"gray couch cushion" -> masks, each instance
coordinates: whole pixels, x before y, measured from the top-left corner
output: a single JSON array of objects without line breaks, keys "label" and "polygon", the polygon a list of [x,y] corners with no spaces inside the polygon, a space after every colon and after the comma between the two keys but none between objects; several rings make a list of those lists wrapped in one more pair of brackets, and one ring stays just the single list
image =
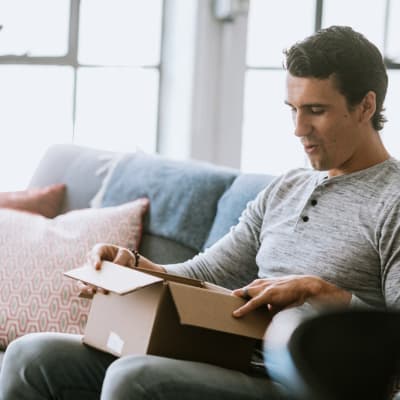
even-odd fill
[{"label": "gray couch cushion", "polygon": [[240,216],[249,201],[253,200],[261,190],[263,190],[275,177],[271,175],[257,174],[242,174],[237,177],[229,189],[224,194],[218,202],[218,207],[216,216],[208,237],[204,246],[204,248],[209,247],[228,232],[231,227],[237,224]]},{"label": "gray couch cushion", "polygon": [[[42,187],[54,183],[66,183],[67,189],[62,212],[78,209],[86,208],[90,206],[90,201],[99,189],[106,171],[107,166],[113,158],[119,156],[118,153],[114,153],[106,151],[93,149],[74,145],[61,144],[51,146],[44,155],[30,182],[29,187]],[[104,174],[99,173],[103,168]]]},{"label": "gray couch cushion", "polygon": [[113,171],[103,196],[101,206],[110,206],[120,204],[141,197],[148,197],[150,201],[150,208],[145,221],[145,233],[168,238],[196,250],[200,250],[207,237],[215,216],[218,200],[237,175],[237,171],[224,168],[219,168],[207,163],[191,161],[175,161],[156,155],[148,155],[143,153],[129,154],[120,161]]},{"label": "gray couch cushion", "polygon": [[144,234],[142,240],[140,247],[140,253],[154,262],[162,264],[172,264],[182,262],[188,260],[198,253],[198,251],[183,245],[173,240],[154,235]]}]

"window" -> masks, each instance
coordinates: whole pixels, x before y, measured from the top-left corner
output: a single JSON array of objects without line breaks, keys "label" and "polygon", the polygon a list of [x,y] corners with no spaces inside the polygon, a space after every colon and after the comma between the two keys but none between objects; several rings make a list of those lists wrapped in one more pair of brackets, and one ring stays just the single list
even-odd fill
[{"label": "window", "polygon": [[392,156],[400,158],[400,116],[396,109],[396,105],[400,104],[400,45],[397,39],[400,35],[400,26],[396,23],[400,15],[400,1],[396,0],[377,1],[373,0],[306,0],[282,0],[278,2],[269,0],[250,0],[248,28],[247,50],[242,141],[241,166],[242,170],[250,172],[265,172],[278,174],[293,168],[307,165],[307,159],[293,134],[293,129],[289,109],[283,104],[285,87],[282,50],[295,42],[311,34],[319,28],[334,25],[349,25],[361,32],[381,49],[387,62],[389,79],[389,88],[385,104],[388,122],[381,134],[383,140]]},{"label": "window", "polygon": [[135,150],[137,146],[152,153],[156,148],[160,71],[162,18],[163,4],[161,0],[38,0],[2,0],[0,4],[0,101],[1,111],[0,126],[2,141],[0,152],[0,190],[12,190],[24,188],[44,151],[50,144],[68,142],[119,151]]}]

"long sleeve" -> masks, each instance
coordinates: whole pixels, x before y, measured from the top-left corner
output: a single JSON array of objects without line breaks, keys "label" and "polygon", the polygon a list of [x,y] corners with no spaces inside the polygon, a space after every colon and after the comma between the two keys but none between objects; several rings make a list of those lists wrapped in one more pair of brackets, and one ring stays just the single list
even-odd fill
[{"label": "long sleeve", "polygon": [[174,264],[165,266],[168,272],[192,277],[214,283],[232,289],[240,287],[250,282],[258,277],[258,268],[256,262],[256,257],[260,244],[260,232],[264,217],[266,200],[270,187],[261,192],[254,201],[250,202],[240,218],[239,223],[235,226],[231,228],[230,232],[208,249],[186,262],[178,264]]},{"label": "long sleeve", "polygon": [[381,257],[381,272],[382,290],[385,300],[387,309],[400,309],[400,204],[397,198],[393,198],[393,203],[382,211],[383,216],[381,220],[383,222],[378,226],[379,250]]}]

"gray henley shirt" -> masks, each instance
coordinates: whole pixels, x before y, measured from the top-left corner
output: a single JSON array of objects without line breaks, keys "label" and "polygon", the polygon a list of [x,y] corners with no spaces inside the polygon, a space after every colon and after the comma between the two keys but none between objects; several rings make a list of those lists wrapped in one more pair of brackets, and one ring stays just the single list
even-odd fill
[{"label": "gray henley shirt", "polygon": [[255,200],[248,204],[237,225],[214,245],[187,262],[165,266],[168,272],[197,278],[230,288],[237,288],[245,285],[257,277],[263,278],[284,276],[290,274],[304,274],[318,276],[353,294],[352,304],[363,304],[378,308],[400,308],[400,162],[391,158],[381,163],[354,173],[328,178],[327,173],[306,169],[295,169],[278,178],[258,195]]}]

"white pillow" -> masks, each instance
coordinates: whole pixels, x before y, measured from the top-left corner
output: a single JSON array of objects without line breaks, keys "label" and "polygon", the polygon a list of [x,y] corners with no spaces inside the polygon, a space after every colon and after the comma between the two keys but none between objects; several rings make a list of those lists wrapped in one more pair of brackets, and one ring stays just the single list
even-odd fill
[{"label": "white pillow", "polygon": [[76,282],[62,275],[64,271],[78,266],[84,262],[88,251],[98,242],[111,243],[130,248],[138,248],[142,232],[142,218],[148,207],[148,199],[143,198],[120,206],[97,209],[86,209],[73,211],[50,219],[41,216],[13,210],[0,209],[0,347],[5,348],[10,341],[28,332],[51,331],[74,333],[82,333],[87,320],[90,301],[79,298]]}]

